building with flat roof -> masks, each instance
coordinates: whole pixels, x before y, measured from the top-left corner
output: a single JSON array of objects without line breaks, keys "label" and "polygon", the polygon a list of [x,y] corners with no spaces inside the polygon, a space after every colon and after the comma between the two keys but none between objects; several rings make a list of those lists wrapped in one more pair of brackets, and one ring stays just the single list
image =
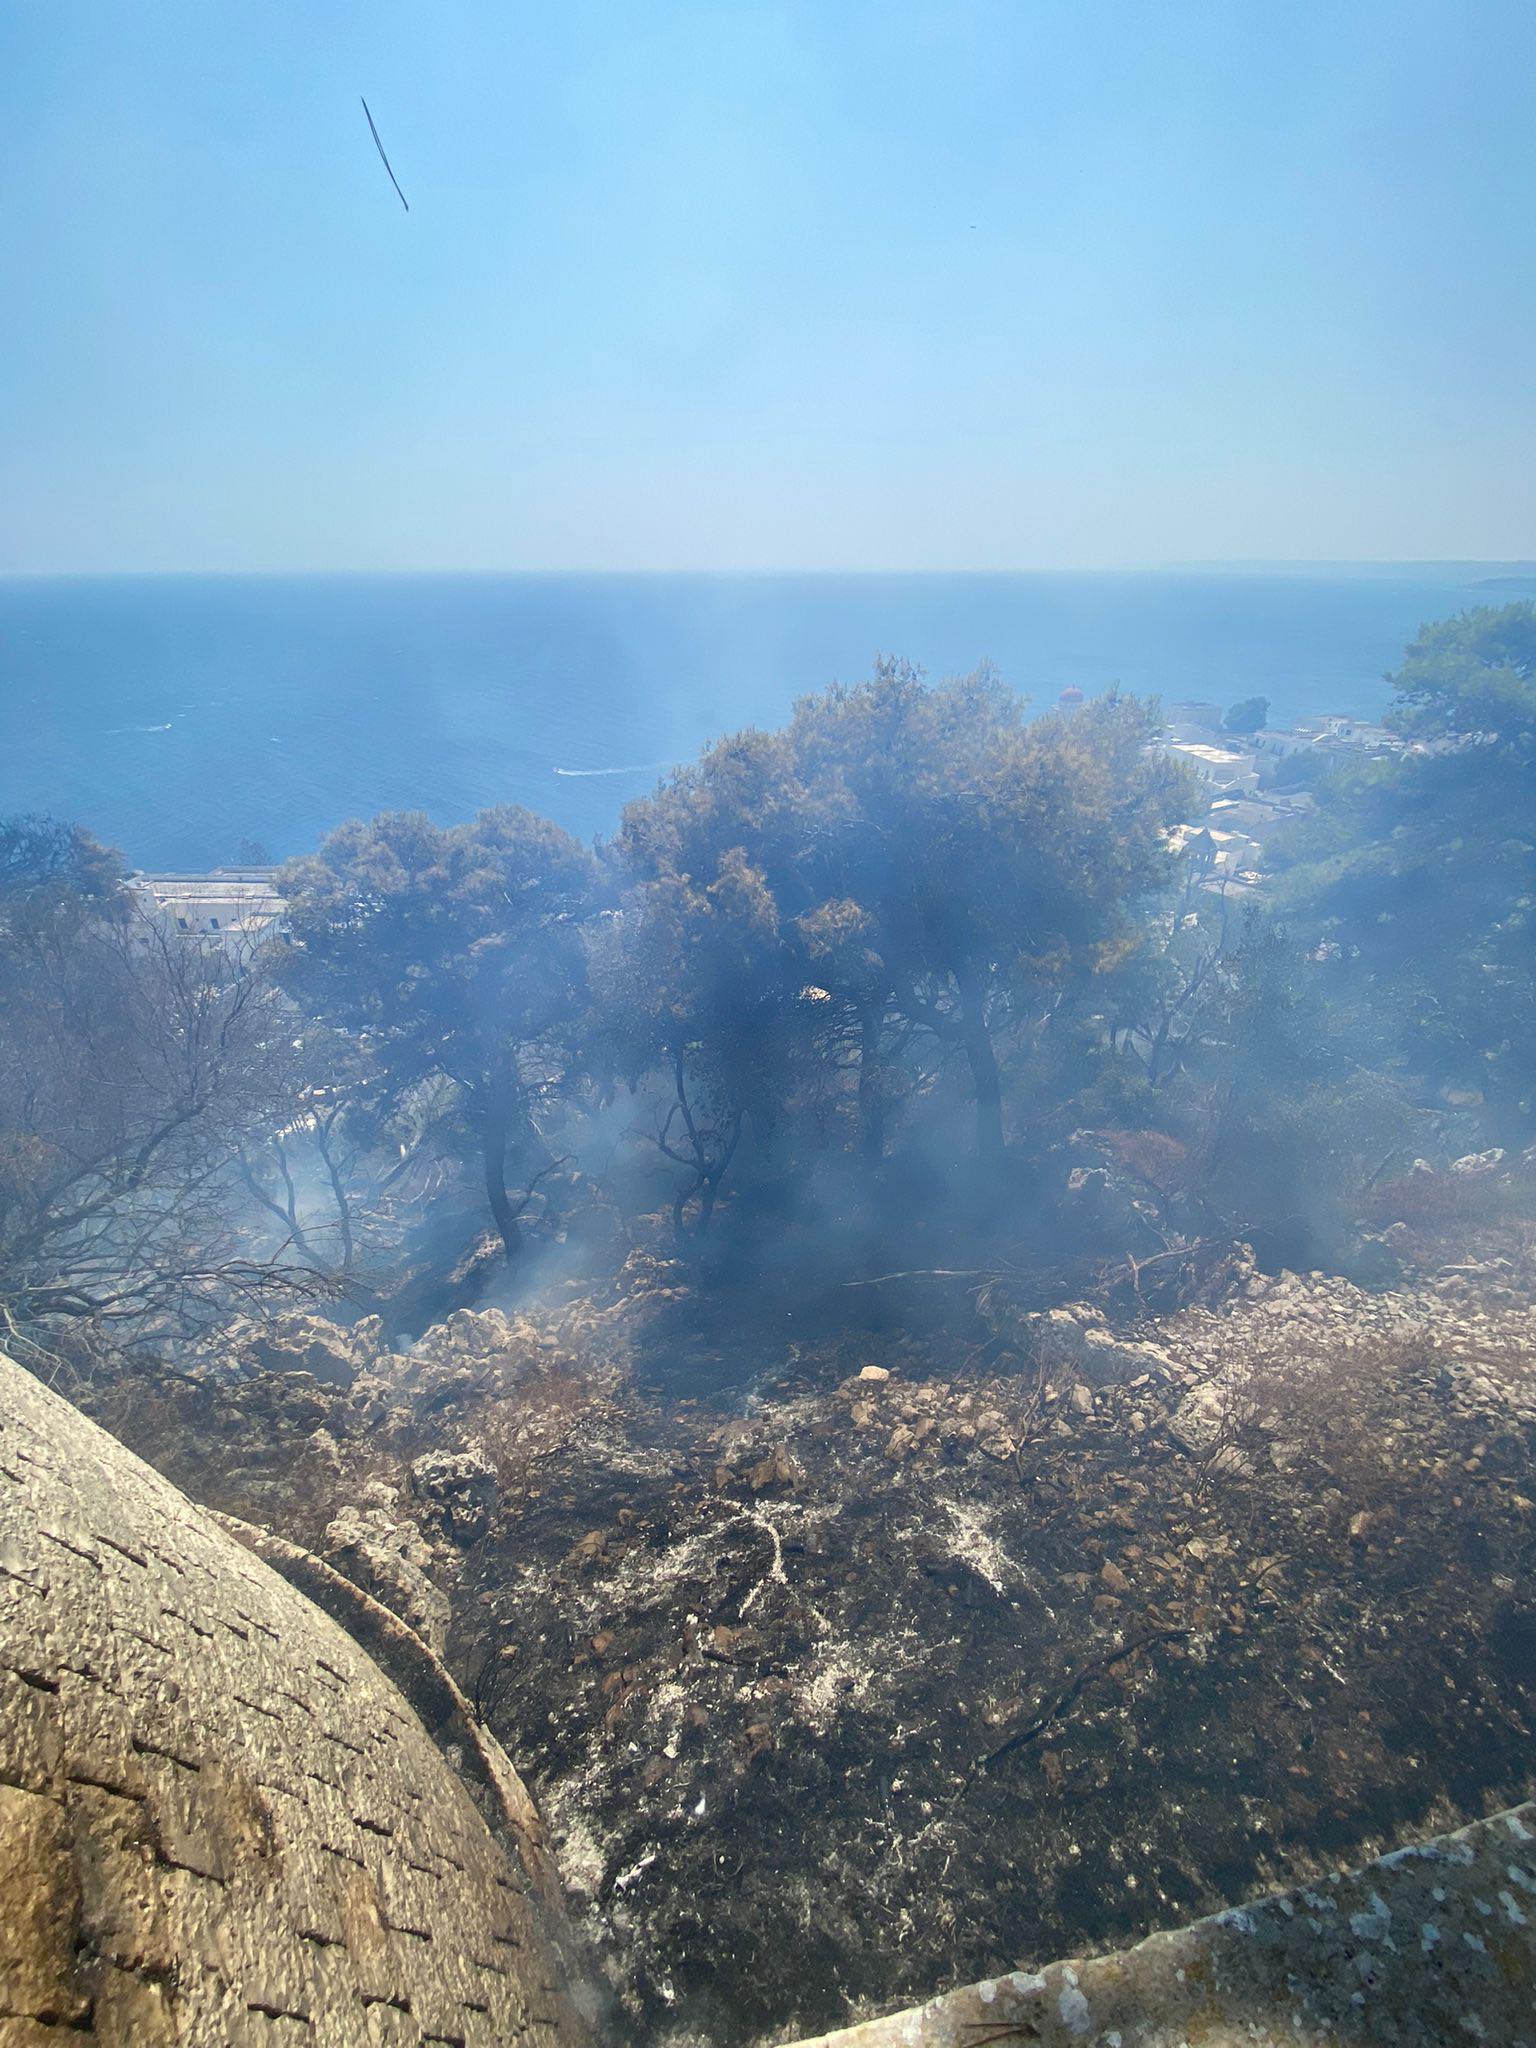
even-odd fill
[{"label": "building with flat roof", "polygon": [[230,944],[261,940],[278,935],[286,906],[275,884],[275,866],[233,866],[200,873],[140,873],[132,876],[130,886],[145,904],[184,934]]},{"label": "building with flat roof", "polygon": [[1167,752],[1195,767],[1215,789],[1252,789],[1257,787],[1259,779],[1257,767],[1248,754],[1211,744],[1182,740],[1163,741]]}]

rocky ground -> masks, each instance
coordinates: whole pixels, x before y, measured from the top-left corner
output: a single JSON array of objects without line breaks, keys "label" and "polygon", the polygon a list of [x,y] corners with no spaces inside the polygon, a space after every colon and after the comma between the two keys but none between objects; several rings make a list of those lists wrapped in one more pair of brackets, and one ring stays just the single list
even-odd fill
[{"label": "rocky ground", "polygon": [[1371,1293],[1338,1279],[1239,1271],[1220,1303],[1113,1328],[1087,1307],[1030,1315],[964,1281],[909,1281],[883,1335],[871,1317],[696,1300],[679,1269],[637,1258],[606,1295],[551,1304],[536,1317],[460,1311],[406,1354],[389,1350],[377,1323],[344,1332],[311,1318],[233,1339],[234,1369],[203,1380],[141,1382],[105,1403],[105,1418],[191,1492],[328,1553],[439,1643],[531,1781],[626,2006],[650,2040],[727,2044],[786,2037],[1053,1954],[1112,1944],[1527,1795],[1536,1700],[1536,1264],[1519,1240]]}]

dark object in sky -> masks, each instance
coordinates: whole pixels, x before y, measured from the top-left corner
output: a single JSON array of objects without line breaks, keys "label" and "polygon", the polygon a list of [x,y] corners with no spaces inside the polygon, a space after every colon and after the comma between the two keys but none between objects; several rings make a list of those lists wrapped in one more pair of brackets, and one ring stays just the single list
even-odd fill
[{"label": "dark object in sky", "polygon": [[378,153],[404,209],[409,213],[409,206],[390,165],[365,98],[361,102]]}]

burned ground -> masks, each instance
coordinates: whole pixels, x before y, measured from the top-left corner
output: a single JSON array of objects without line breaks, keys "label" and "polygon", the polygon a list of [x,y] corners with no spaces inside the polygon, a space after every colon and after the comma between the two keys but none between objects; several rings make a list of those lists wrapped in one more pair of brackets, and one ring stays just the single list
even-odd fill
[{"label": "burned ground", "polygon": [[[195,1437],[159,1421],[148,1450],[191,1489],[323,1547],[328,1516],[363,1489],[419,1524],[453,1604],[450,1658],[542,1801],[571,1887],[588,1906],[624,2004],[650,2039],[731,2044],[808,2030],[1013,1965],[1110,1944],[1495,1808],[1528,1792],[1536,1611],[1527,1591],[1536,1536],[1536,1330],[1529,1264],[1520,1255],[1378,1295],[1315,1276],[1247,1280],[1226,1303],[1143,1325],[1120,1347],[1090,1319],[1029,1319],[1013,1347],[982,1344],[969,1307],[907,1319],[900,1337],[790,1307],[724,1335],[721,1314],[660,1267],[600,1307],[578,1299],[535,1319],[456,1317],[411,1359],[379,1358],[347,1389],[275,1375],[205,1395]],[[465,1546],[407,1477],[423,1447],[467,1447],[497,1473],[490,1526]]]}]

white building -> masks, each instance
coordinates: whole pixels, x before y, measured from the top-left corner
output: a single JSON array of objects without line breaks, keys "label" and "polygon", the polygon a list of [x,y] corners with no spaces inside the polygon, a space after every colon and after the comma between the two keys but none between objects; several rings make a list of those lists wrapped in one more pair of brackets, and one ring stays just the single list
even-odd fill
[{"label": "white building", "polygon": [[1399,735],[1380,724],[1339,715],[1329,715],[1317,721],[1317,744],[1342,748],[1358,748],[1370,751],[1389,751],[1400,747],[1403,743]]},{"label": "white building", "polygon": [[1253,734],[1247,742],[1260,757],[1278,758],[1310,752],[1336,753],[1348,751],[1385,752],[1400,748],[1403,743],[1399,736],[1383,725],[1342,715],[1329,715],[1314,719],[1297,721],[1293,729],[1269,728]]},{"label": "white building", "polygon": [[1205,824],[1190,823],[1178,827],[1170,836],[1170,844],[1175,851],[1185,853],[1207,888],[1254,888],[1261,880],[1262,849],[1259,842],[1246,833],[1227,830]]},{"label": "white building", "polygon": [[1163,726],[1161,736],[1165,742],[1214,745],[1223,743],[1224,736],[1214,733],[1211,728],[1196,722],[1178,719]]},{"label": "white building", "polygon": [[1201,734],[1208,734],[1220,730],[1224,715],[1221,705],[1201,700],[1180,700],[1168,703],[1164,708],[1168,719],[1175,724],[1194,726]]},{"label": "white building", "polygon": [[204,873],[139,873],[132,877],[130,886],[153,912],[171,922],[178,932],[234,947],[277,936],[286,906],[275,885],[276,868],[268,866],[221,867]]},{"label": "white building", "polygon": [[1311,729],[1266,728],[1248,736],[1248,743],[1255,754],[1272,759],[1283,758],[1310,750],[1315,745],[1317,734]]},{"label": "white building", "polygon": [[1212,800],[1208,821],[1213,827],[1247,833],[1259,841],[1269,831],[1316,810],[1316,798],[1309,792],[1296,792],[1281,796],[1263,790],[1231,796],[1218,796]]},{"label": "white building", "polygon": [[1162,742],[1168,753],[1196,768],[1214,790],[1250,790],[1258,788],[1259,770],[1248,755],[1209,743],[1174,739]]}]

